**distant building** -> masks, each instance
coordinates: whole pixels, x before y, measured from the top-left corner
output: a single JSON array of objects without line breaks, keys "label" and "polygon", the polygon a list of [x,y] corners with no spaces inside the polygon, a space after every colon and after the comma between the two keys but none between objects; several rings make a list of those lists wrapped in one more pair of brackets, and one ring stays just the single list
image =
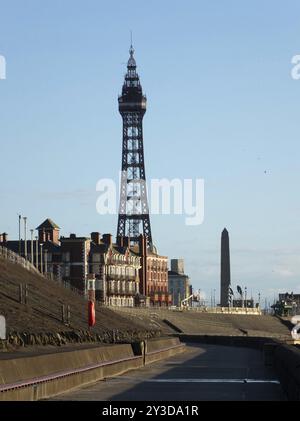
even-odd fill
[{"label": "distant building", "polygon": [[38,232],[38,236],[32,239],[26,240],[26,248],[24,239],[16,240],[8,240],[8,237],[6,233],[0,235],[0,245],[4,246],[9,249],[19,254],[23,257],[25,257],[25,250],[27,250],[27,259],[31,262],[41,271],[47,271],[47,273],[52,274],[57,277],[60,277],[62,263],[61,258],[61,254],[59,238],[59,232],[60,228],[49,218],[36,228]]},{"label": "distant building", "polygon": [[[166,307],[172,304],[172,299],[168,289],[168,257],[159,255],[155,246],[147,247],[147,238],[141,234],[139,238],[139,244],[131,247],[128,237],[118,237],[114,244],[111,233],[102,235],[97,232],[91,233],[90,237],[79,237],[73,233],[68,237],[60,236],[60,228],[49,218],[37,227],[38,235],[33,241],[27,239],[27,258],[30,262],[33,256],[33,264],[41,271],[48,276],[53,277],[70,287],[85,295],[87,291],[87,283],[88,275],[95,274],[95,299],[105,305],[116,306],[146,306]],[[20,248],[22,257],[25,250],[24,241],[8,241],[7,234],[0,234],[0,244],[18,253]]]},{"label": "distant building", "polygon": [[140,284],[139,271],[141,267],[141,260],[139,255],[130,250],[128,238],[118,238],[116,244],[113,243],[111,234],[103,234],[102,240],[99,233],[95,232],[91,234],[91,245],[89,261],[90,271],[96,275],[96,300],[112,306],[122,306],[131,307],[135,306],[137,298],[140,293]]},{"label": "distant building", "polygon": [[131,251],[128,246],[128,241],[113,243],[112,234],[105,234],[102,236],[97,232],[93,232],[90,237],[77,237],[74,233],[67,237],[61,237],[62,270],[61,271],[62,280],[84,293],[86,293],[88,274],[95,274],[95,299],[105,305],[133,307],[135,304],[136,295],[139,294],[139,283],[140,257]]},{"label": "distant building", "polygon": [[138,245],[133,246],[131,250],[138,254],[141,258],[140,281],[140,292],[143,297],[145,297],[147,306],[164,307],[171,305],[172,298],[168,290],[168,257],[159,255],[155,246],[148,247],[146,236],[140,235]]},{"label": "distant building", "polygon": [[61,278],[71,286],[79,290],[85,294],[86,288],[87,276],[89,272],[89,259],[91,244],[91,239],[88,237],[77,237],[74,233],[67,237],[60,237],[60,247],[62,264],[61,267]]},{"label": "distant building", "polygon": [[300,314],[300,294],[294,294],[293,292],[291,293],[285,292],[287,293],[283,293],[279,294],[279,299],[272,307],[275,313],[281,316],[293,316],[297,314]]},{"label": "distant building", "polygon": [[236,307],[241,308],[243,307],[248,308],[254,308],[255,304],[253,299],[246,299],[248,300],[240,299],[234,299],[233,302],[233,307]]},{"label": "distant building", "polygon": [[[47,219],[37,227],[38,237],[32,241],[27,239],[27,258],[44,274],[55,277],[59,281],[85,295],[87,291],[87,281],[90,274],[95,274],[96,288],[95,295],[97,300],[105,305],[118,306],[134,306],[140,294],[139,281],[139,272],[141,268],[141,257],[128,248],[128,239],[119,239],[117,243],[113,243],[111,234],[101,235],[95,232],[89,237],[77,237],[75,233],[67,237],[59,237],[59,228],[51,219]],[[9,241],[6,233],[0,235],[0,244],[17,253],[21,250],[21,254],[24,258],[25,250],[25,240]]]},{"label": "distant building", "polygon": [[58,225],[53,222],[50,218],[48,218],[40,225],[35,229],[38,231],[38,239],[40,243],[44,243],[48,242],[48,241],[59,245],[59,237],[60,229]]},{"label": "distant building", "polygon": [[283,301],[281,300],[287,301],[287,302],[296,304],[298,309],[300,309],[300,294],[294,294],[292,291],[291,293],[285,292],[287,293],[283,293],[279,294],[279,301]]},{"label": "distant building", "polygon": [[172,304],[179,307],[181,306],[181,302],[186,299],[191,295],[192,287],[191,287],[189,278],[184,272],[184,259],[171,259],[171,269],[168,273],[168,281],[169,291],[172,297]]}]

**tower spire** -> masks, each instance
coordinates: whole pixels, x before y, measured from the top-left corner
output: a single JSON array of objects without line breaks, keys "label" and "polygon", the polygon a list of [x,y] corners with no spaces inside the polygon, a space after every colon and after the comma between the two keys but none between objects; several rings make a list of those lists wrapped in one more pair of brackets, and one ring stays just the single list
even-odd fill
[{"label": "tower spire", "polygon": [[[128,61],[127,68],[128,70],[127,75],[130,74],[130,69],[131,71],[134,70],[135,72],[136,66],[137,68],[136,63],[134,56],[135,51],[133,47],[132,42],[129,50],[130,56]],[[131,76],[135,75],[132,72]]]}]

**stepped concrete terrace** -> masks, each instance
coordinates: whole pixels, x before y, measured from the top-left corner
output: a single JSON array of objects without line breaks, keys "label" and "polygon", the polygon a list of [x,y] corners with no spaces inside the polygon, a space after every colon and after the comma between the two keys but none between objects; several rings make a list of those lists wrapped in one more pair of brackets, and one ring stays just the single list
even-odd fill
[{"label": "stepped concrete terrace", "polygon": [[[160,336],[161,332],[158,326],[154,326],[148,319],[142,320],[133,320],[125,314],[119,314],[96,304],[96,326],[89,330],[88,323],[87,301],[80,295],[56,282],[31,271],[16,263],[0,258],[0,313],[5,316],[7,325],[7,342],[0,342],[0,349],[16,349],[21,346],[44,345],[64,345],[70,343],[93,342],[122,343]],[[62,305],[70,306],[70,324],[62,322]],[[20,284],[23,288],[23,303],[20,302]],[[26,283],[28,292],[25,304],[24,291]]]}]

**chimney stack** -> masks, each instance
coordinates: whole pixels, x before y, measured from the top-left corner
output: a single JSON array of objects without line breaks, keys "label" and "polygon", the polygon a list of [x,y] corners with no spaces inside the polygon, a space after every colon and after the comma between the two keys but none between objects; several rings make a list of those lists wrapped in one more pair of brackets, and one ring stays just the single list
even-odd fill
[{"label": "chimney stack", "polygon": [[130,240],[128,236],[127,236],[123,238],[123,247],[129,247],[130,245]]},{"label": "chimney stack", "polygon": [[111,246],[112,246],[112,235],[110,234],[103,234],[102,240],[106,245]]},{"label": "chimney stack", "polygon": [[123,241],[124,237],[122,236],[118,236],[117,235],[116,240],[118,246],[123,247]]},{"label": "chimney stack", "polygon": [[1,234],[0,235],[0,243],[6,243],[8,238],[8,237],[7,233],[3,233]]},{"label": "chimney stack", "polygon": [[101,240],[101,234],[98,232],[92,232],[91,235],[91,239],[95,244],[99,245]]}]

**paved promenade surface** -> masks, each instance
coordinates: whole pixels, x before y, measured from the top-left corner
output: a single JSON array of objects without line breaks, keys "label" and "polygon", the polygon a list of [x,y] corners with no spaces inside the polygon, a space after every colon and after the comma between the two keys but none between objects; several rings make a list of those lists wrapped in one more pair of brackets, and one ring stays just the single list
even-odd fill
[{"label": "paved promenade surface", "polygon": [[252,349],[214,345],[200,345],[194,344],[187,346],[187,352],[160,362],[152,364],[142,369],[129,372],[124,375],[104,380],[90,386],[57,397],[56,400],[81,400],[114,401],[122,400],[129,401],[185,401],[192,400],[196,401],[211,400],[243,400],[250,401],[265,400],[276,401],[285,399],[280,385],[273,370],[264,366],[261,352]]}]

